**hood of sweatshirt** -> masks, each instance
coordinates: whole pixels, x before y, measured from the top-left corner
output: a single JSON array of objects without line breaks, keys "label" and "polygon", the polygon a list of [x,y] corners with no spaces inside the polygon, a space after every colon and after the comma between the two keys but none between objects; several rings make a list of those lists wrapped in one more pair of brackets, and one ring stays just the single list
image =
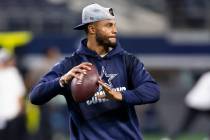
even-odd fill
[{"label": "hood of sweatshirt", "polygon": [[[83,55],[85,55],[93,57],[101,57],[94,51],[90,50],[87,46],[87,39],[83,39],[80,43],[80,44],[77,50],[76,49],[76,53]],[[104,58],[109,58],[117,54],[123,54],[125,51],[121,46],[119,42],[118,41],[115,48],[114,48],[110,51],[108,53]]]}]

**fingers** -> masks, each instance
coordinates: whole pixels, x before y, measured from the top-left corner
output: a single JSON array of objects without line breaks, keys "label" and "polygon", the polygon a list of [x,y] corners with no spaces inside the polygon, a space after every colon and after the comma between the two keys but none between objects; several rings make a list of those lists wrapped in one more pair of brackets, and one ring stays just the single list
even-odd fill
[{"label": "fingers", "polygon": [[108,97],[104,94],[105,95],[97,95],[96,97],[100,99],[103,99]]},{"label": "fingers", "polygon": [[84,77],[84,75],[86,75],[88,70],[92,70],[91,69],[92,64],[88,62],[84,62],[74,67],[61,78],[64,79],[64,80],[66,84],[70,82],[74,77],[78,79],[78,80],[82,80]]},{"label": "fingers", "polygon": [[80,64],[81,65],[76,66],[70,70],[70,75],[80,80],[83,80],[81,79],[85,76],[80,76],[83,75],[87,74],[87,70],[91,70],[91,67],[90,67],[92,64],[88,62],[84,62]]},{"label": "fingers", "polygon": [[77,74],[73,73],[75,74],[72,73],[72,76],[77,79],[79,80],[83,80],[84,76],[83,74]]},{"label": "fingers", "polygon": [[105,95],[100,95],[96,97],[103,99],[101,98],[111,98],[113,96],[112,93],[112,89],[105,83],[101,80],[98,81],[98,82],[102,87],[105,93]]},{"label": "fingers", "polygon": [[102,87],[104,91],[106,94],[102,95],[97,95],[98,98],[102,99],[106,98],[104,99],[112,99],[118,101],[122,101],[122,94],[119,92],[112,90],[111,87],[110,87],[100,79],[98,82]]},{"label": "fingers", "polygon": [[88,62],[85,62],[81,63],[79,66],[78,64],[78,68],[87,70],[91,70],[91,68],[92,64]]},{"label": "fingers", "polygon": [[71,71],[71,73],[78,74],[87,74],[86,70],[75,67],[75,69],[74,67]]},{"label": "fingers", "polygon": [[99,80],[98,83],[102,86],[104,90],[109,91],[113,90],[105,83],[101,80]]}]

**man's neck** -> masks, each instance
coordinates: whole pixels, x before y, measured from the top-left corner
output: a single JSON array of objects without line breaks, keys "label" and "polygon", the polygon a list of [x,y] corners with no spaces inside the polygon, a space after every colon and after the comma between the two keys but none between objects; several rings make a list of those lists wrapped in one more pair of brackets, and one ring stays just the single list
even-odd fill
[{"label": "man's neck", "polygon": [[109,49],[103,46],[98,44],[95,39],[89,38],[88,38],[87,42],[87,46],[90,50],[94,51],[99,55],[103,55],[107,53],[108,53]]}]

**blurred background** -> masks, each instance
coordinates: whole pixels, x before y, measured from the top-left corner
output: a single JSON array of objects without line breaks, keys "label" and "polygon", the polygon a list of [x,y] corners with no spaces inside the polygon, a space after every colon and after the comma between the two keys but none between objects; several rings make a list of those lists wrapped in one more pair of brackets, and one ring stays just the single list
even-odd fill
[{"label": "blurred background", "polygon": [[[153,140],[164,139],[176,131],[183,123],[188,107],[185,101],[185,97],[194,86],[202,74],[207,73],[210,69],[210,0],[128,0],[80,0],[0,0],[0,46],[8,53],[0,53],[0,62],[7,63],[7,67],[13,67],[19,71],[19,75],[22,79],[13,77],[5,81],[16,81],[22,82],[22,94],[17,93],[16,99],[18,102],[20,114],[12,116],[7,120],[4,114],[6,114],[4,110],[10,110],[10,106],[0,106],[0,137],[3,134],[14,136],[18,140],[64,140],[68,139],[68,115],[65,101],[62,96],[58,96],[47,104],[42,106],[35,106],[29,103],[28,98],[29,91],[38,80],[44,74],[56,63],[64,57],[70,55],[76,49],[79,42],[84,36],[83,31],[75,31],[71,28],[81,22],[81,16],[82,8],[88,4],[96,2],[107,7],[113,7],[116,15],[117,21],[119,39],[124,49],[136,55],[145,65],[160,85],[161,89],[161,99],[158,103],[150,105],[138,106],[136,108],[146,140]],[[178,139],[183,140],[204,140],[210,132],[210,118],[209,113],[203,113],[200,117],[199,115],[186,132],[181,130]],[[8,99],[7,104],[12,104],[16,101],[8,97],[6,99],[7,94],[2,94],[2,87],[9,89],[15,86],[4,85],[5,79],[1,78],[3,82],[0,81],[0,103]],[[3,131],[15,119],[16,128],[10,128],[11,134]],[[5,69],[0,64],[0,74],[5,75],[1,70]],[[209,112],[210,106],[205,111]]]}]

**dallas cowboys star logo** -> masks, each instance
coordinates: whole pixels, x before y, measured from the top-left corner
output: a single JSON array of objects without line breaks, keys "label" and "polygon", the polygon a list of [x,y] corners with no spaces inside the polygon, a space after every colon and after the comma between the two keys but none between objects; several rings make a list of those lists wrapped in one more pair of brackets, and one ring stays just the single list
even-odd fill
[{"label": "dallas cowboys star logo", "polygon": [[[100,78],[101,77],[105,82],[109,82],[107,83],[112,89],[113,87],[112,82],[111,81],[119,74],[108,74],[105,69],[103,65],[102,67]],[[100,88],[101,88],[101,87],[100,86]]]}]

